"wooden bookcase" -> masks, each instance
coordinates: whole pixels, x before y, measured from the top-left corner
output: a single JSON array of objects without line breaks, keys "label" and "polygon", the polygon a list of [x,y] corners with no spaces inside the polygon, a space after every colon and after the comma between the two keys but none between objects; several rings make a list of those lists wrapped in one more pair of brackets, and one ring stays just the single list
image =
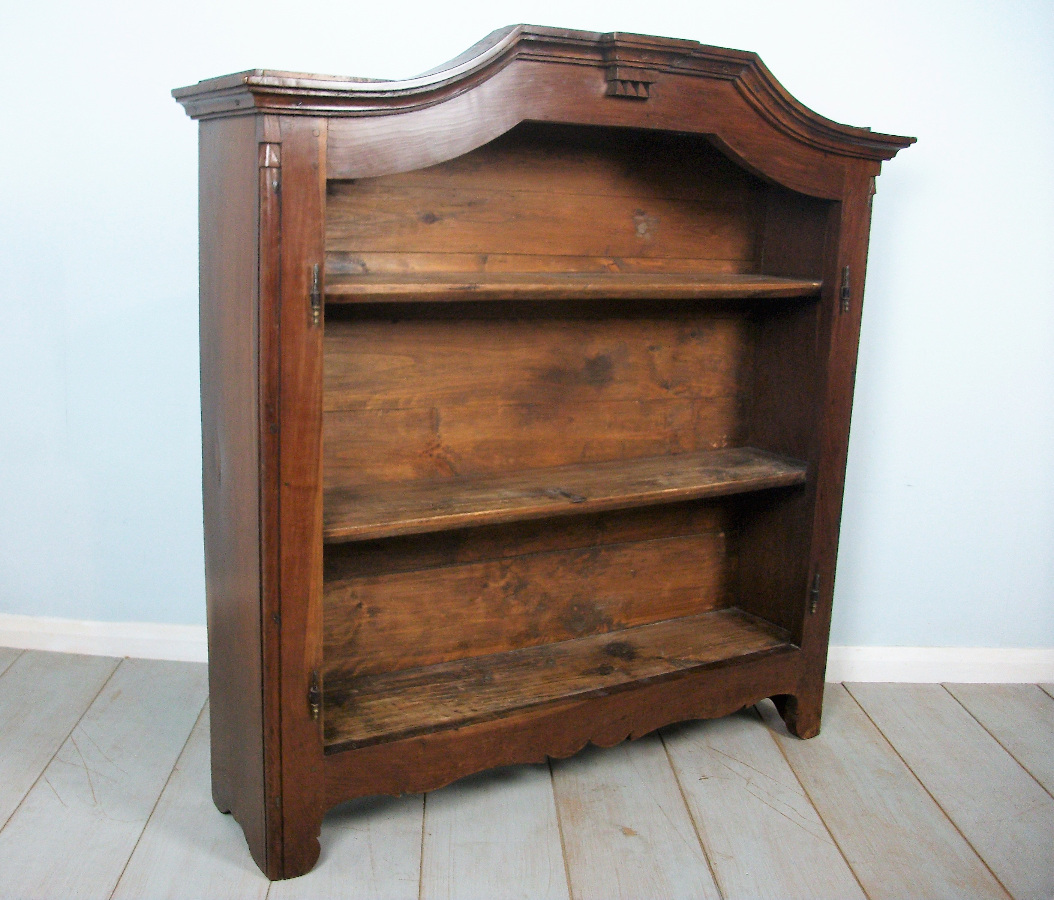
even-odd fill
[{"label": "wooden bookcase", "polygon": [[590,741],[607,746],[678,720],[722,715],[770,696],[799,737],[818,733],[871,199],[880,164],[912,141],[828,122],[795,102],[754,55],[675,40],[518,26],[498,32],[446,67],[405,82],[375,82],[255,70],[174,91],[200,125],[201,325],[204,487],[214,799],[240,821],[255,859],[270,878],[294,877],[315,864],[322,813],[355,795],[428,790],[485,767],[569,755]]}]

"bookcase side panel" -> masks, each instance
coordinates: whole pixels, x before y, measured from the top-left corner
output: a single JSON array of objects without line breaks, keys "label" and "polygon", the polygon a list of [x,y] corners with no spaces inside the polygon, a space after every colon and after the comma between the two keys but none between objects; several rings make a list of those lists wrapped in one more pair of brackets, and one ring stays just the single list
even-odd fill
[{"label": "bookcase side panel", "polygon": [[263,674],[261,654],[261,570],[258,379],[258,182],[256,123],[253,117],[205,121],[200,124],[200,320],[204,528],[209,654],[209,683],[213,795],[218,808],[232,813],[245,832],[250,849],[261,868],[266,868],[263,742]]}]

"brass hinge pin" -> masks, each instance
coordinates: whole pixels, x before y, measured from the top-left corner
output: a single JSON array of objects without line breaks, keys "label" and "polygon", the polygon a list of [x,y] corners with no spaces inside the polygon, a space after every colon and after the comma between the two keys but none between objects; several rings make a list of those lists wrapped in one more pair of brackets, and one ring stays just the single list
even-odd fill
[{"label": "brass hinge pin", "polygon": [[321,712],[322,696],[318,671],[314,669],[311,673],[308,691],[308,706],[312,720],[318,720]]},{"label": "brass hinge pin", "polygon": [[815,614],[818,608],[820,599],[821,577],[817,572],[814,576],[811,588],[809,594],[809,614]]},{"label": "brass hinge pin", "polygon": [[312,282],[310,294],[311,322],[313,326],[318,326],[321,320],[322,304],[322,299],[320,279],[320,267],[317,263],[313,265],[312,276]]}]

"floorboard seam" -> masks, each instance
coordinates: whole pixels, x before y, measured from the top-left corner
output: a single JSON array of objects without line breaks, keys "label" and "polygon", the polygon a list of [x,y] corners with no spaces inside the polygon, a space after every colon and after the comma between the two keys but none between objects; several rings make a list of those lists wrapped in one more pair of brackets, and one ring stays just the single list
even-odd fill
[{"label": "floorboard seam", "polygon": [[765,731],[776,746],[778,751],[784,760],[789,770],[797,782],[804,795],[816,813],[820,821],[859,887],[864,897],[870,899],[870,895],[841,845],[827,823],[819,807],[814,800],[807,788],[802,782],[789,758],[780,743],[770,729],[765,723],[762,715],[755,704],[754,713],[761,722]]},{"label": "floorboard seam", "polygon": [[949,813],[948,813],[896,747],[891,740],[869,714],[864,706],[855,696],[848,685],[844,685],[848,694],[887,743],[911,775],[964,840],[966,844],[1009,898],[1013,900],[1013,896]]},{"label": "floorboard seam", "polygon": [[1041,782],[1035,776],[1025,765],[974,713],[948,688],[946,684],[941,684],[941,686],[977,723],[1033,780],[1049,795],[1054,799],[1054,794]]},{"label": "floorboard seam", "polygon": [[23,795],[11,813],[0,826],[1,833],[17,813],[22,806],[25,800],[33,791],[49,767],[82,720],[84,716],[105,689],[125,660],[121,659],[86,705],[65,736],[57,744],[56,748],[43,767],[36,778]]},{"label": "floorboard seam", "polygon": [[424,887],[424,872],[425,852],[427,803],[428,792],[423,792],[422,799],[421,838],[419,856],[419,873],[418,900],[422,900]]},{"label": "floorboard seam", "polygon": [[111,900],[117,890],[131,860],[141,840],[147,829],[161,799],[170,782],[176,767],[204,713],[208,702],[206,698],[188,733],[186,740],[176,756],[172,766],[156,798],[137,838],[122,867],[121,871],[108,896]]},{"label": "floorboard seam", "polygon": [[554,807],[561,849],[562,860],[567,884],[568,897],[573,899],[574,895],[572,887],[569,863],[566,848],[563,828],[560,811],[560,806],[556,794],[555,780],[553,775],[552,760],[550,757],[546,757],[546,761],[550,776],[550,784],[553,797]]},{"label": "floorboard seam", "polygon": [[725,900],[726,894],[721,884],[702,836],[702,832],[689,804],[676,767],[673,762],[661,730],[657,733],[676,784],[699,844],[719,897]]},{"label": "floorboard seam", "polygon": [[[24,653],[24,650],[19,650],[19,652],[11,659],[7,665],[0,669],[0,678],[4,675]],[[17,649],[16,647],[11,649]]]}]

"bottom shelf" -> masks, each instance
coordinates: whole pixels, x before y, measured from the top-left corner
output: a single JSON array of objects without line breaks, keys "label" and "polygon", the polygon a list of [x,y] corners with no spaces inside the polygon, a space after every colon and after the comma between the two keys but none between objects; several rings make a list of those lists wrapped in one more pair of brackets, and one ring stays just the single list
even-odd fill
[{"label": "bottom shelf", "polygon": [[737,609],[728,608],[563,642],[345,681],[325,687],[324,710],[326,752],[335,752],[484,721],[555,702],[616,691],[689,671],[726,665],[746,657],[794,648],[784,631]]}]

